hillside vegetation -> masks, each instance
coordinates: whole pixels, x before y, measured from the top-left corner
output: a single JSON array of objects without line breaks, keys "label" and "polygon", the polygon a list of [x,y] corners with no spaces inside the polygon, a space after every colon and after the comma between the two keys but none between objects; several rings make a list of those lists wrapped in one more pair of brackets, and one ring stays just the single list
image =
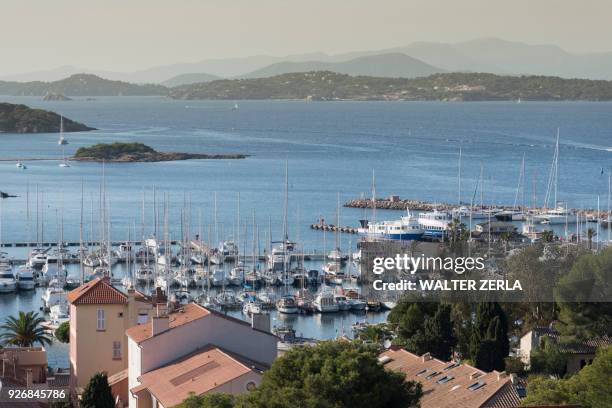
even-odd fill
[{"label": "hillside vegetation", "polygon": [[166,95],[168,90],[165,86],[151,84],[143,85],[134,84],[126,82],[109,80],[90,74],[76,74],[58,81],[48,82],[32,81],[34,82],[16,82],[0,81],[0,95],[25,96],[43,96],[49,94],[57,94],[69,96],[143,96]]},{"label": "hillside vegetation", "polygon": [[557,101],[569,100],[606,101],[612,100],[612,81],[599,81],[539,76],[503,76],[479,73],[442,73],[414,79],[353,76],[326,71],[312,71],[314,72],[284,74],[266,78],[220,80],[177,87],[170,90],[169,97],[181,99],[286,99],[337,100],[422,100],[445,101],[524,100]]},{"label": "hillside vegetation", "polygon": [[[60,131],[60,115],[53,112],[40,109],[34,109],[21,104],[0,103],[0,132],[11,133],[54,133]],[[64,131],[68,132],[72,132],[94,130],[94,128],[89,127],[81,123],[73,121],[65,117],[63,120],[64,127]]]}]

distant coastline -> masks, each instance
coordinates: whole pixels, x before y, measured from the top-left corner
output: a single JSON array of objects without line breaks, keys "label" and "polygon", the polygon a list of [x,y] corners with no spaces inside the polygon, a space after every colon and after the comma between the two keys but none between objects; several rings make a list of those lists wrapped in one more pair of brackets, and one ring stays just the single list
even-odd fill
[{"label": "distant coastline", "polygon": [[266,77],[231,79],[216,79],[176,86],[171,88],[157,84],[134,84],[126,82],[108,80],[91,74],[78,74],[59,81],[49,82],[12,82],[0,81],[0,95],[23,96],[43,96],[49,94],[57,94],[67,97],[124,96],[155,96],[189,100],[297,100],[320,101],[544,101],[612,101],[612,80],[568,79],[552,76],[514,76],[483,73],[436,73],[428,76],[401,78],[341,74],[333,71],[311,71],[287,73]]}]

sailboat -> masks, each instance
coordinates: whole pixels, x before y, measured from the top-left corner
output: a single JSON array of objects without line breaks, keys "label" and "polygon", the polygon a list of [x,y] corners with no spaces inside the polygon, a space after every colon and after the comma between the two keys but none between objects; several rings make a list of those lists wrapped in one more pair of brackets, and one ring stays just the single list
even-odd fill
[{"label": "sailboat", "polygon": [[[523,154],[519,175],[517,187],[515,195],[514,203],[512,209],[499,212],[494,217],[501,221],[523,221],[526,219],[526,215],[523,210],[525,207],[524,188],[525,166],[525,154]],[[522,197],[522,202],[521,206],[518,205],[519,195]]]},{"label": "sailboat", "polygon": [[[549,175],[549,178],[544,202],[545,212],[534,216],[534,221],[546,224],[565,224],[576,223],[577,219],[576,214],[567,208],[567,203],[565,203],[558,201],[558,188],[559,158],[559,129],[557,129],[557,134],[553,159]],[[555,208],[548,209],[548,203],[551,197],[551,194],[554,201]]]},{"label": "sailboat", "polygon": [[65,151],[64,146],[68,144],[68,142],[65,138],[64,135],[63,116],[60,116],[60,136],[58,142],[58,146],[59,144],[62,148],[62,162],[58,166],[62,168],[66,168],[70,167],[70,166],[66,160],[65,155]]}]

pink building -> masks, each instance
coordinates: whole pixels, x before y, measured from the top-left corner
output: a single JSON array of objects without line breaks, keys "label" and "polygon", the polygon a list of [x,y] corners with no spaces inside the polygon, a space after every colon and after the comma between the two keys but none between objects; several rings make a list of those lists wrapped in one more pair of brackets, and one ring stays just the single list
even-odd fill
[{"label": "pink building", "polygon": [[192,392],[199,395],[209,392],[222,392],[236,394],[245,393],[260,383],[262,372],[269,367],[277,355],[277,337],[269,333],[269,316],[256,316],[253,325],[192,303],[168,315],[160,304],[155,315],[149,323],[127,329],[129,362],[128,370],[129,406],[133,408],[168,407],[178,404]]}]

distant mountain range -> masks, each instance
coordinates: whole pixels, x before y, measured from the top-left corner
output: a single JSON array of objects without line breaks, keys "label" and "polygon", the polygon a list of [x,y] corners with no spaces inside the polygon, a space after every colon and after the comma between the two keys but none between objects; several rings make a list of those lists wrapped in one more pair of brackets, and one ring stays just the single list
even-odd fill
[{"label": "distant mountain range", "polygon": [[[167,80],[172,85],[185,84],[176,76],[190,74],[183,79],[190,82],[196,74],[230,78],[239,77],[243,78],[258,77],[307,70],[330,70],[355,74],[382,76],[401,76],[412,77],[412,73],[423,70],[424,74],[436,72],[484,72],[505,75],[535,75],[558,76],[566,78],[612,79],[612,52],[579,54],[566,51],[556,45],[534,45],[491,38],[484,38],[470,41],[454,43],[415,42],[402,47],[337,54],[314,53],[279,57],[262,55],[249,57],[218,59],[206,59],[196,62],[165,65],[132,72],[114,72],[67,66],[45,71],[40,71],[2,77],[1,79],[13,81],[55,81],[77,73],[92,73],[106,78],[137,83],[162,83]],[[399,61],[403,68],[396,67],[400,53],[410,58]],[[364,58],[378,56],[377,61]]]},{"label": "distant mountain range", "polygon": [[178,75],[167,80],[162,82],[161,85],[168,87],[173,87],[177,86],[203,82],[208,82],[220,79],[222,79],[221,77],[214,75],[202,73],[188,73],[184,74]]},{"label": "distant mountain range", "polygon": [[168,90],[165,86],[151,84],[147,85],[140,85],[119,81],[113,81],[90,74],[76,74],[67,78],[56,81],[50,82],[35,81],[31,82],[16,82],[0,81],[0,95],[31,96],[43,96],[51,94],[70,96],[139,96],[166,95]]},{"label": "distant mountain range", "polygon": [[445,71],[402,53],[387,53],[360,57],[341,62],[326,62],[318,61],[296,62],[286,62],[276,63],[244,75],[245,78],[261,78],[290,73],[316,71],[329,71],[356,76],[367,76],[405,78],[411,78],[425,76]]}]

